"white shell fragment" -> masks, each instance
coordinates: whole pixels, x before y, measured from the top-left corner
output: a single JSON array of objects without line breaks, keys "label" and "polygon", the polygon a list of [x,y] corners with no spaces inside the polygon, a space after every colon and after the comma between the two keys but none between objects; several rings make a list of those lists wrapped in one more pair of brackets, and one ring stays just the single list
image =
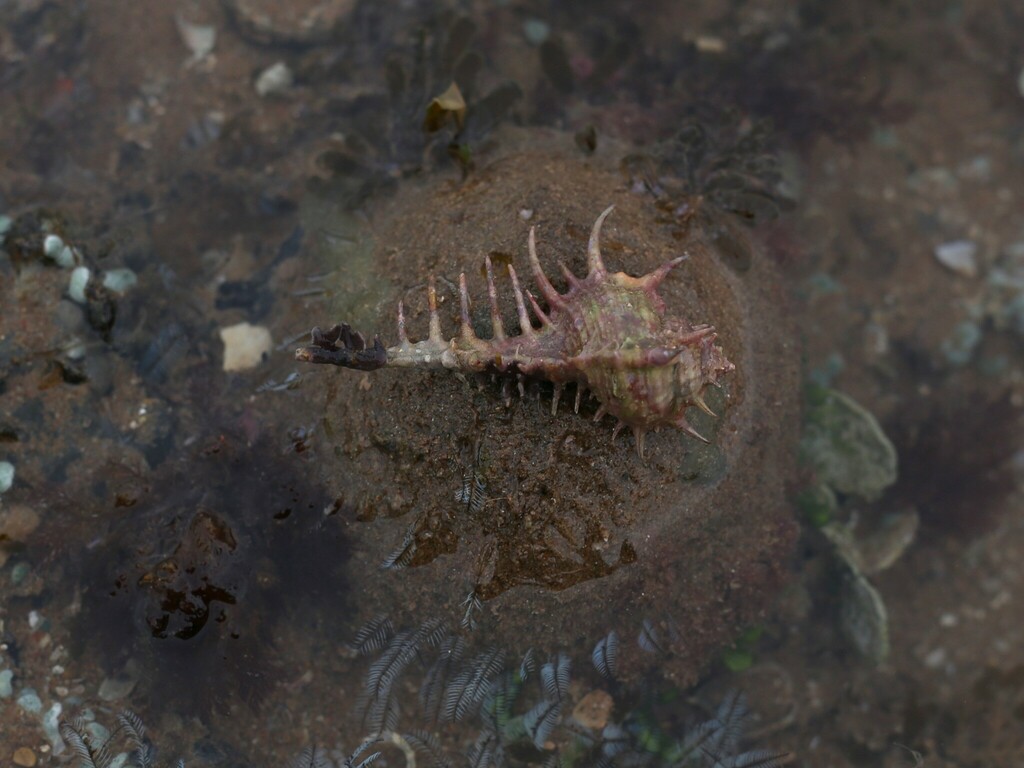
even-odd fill
[{"label": "white shell fragment", "polygon": [[74,301],[80,304],[86,304],[86,299],[85,291],[91,276],[91,271],[88,267],[82,266],[78,266],[72,270],[68,286],[68,295]]},{"label": "white shell fragment", "polygon": [[54,234],[50,234],[44,239],[43,246],[43,252],[46,257],[52,260],[59,266],[65,269],[71,269],[78,263],[79,259],[77,254],[74,250],[64,242],[60,236]]},{"label": "white shell fragment", "polygon": [[283,93],[293,85],[293,74],[286,63],[279,61],[261,72],[255,83],[255,89],[258,95],[262,97]]},{"label": "white shell fragment", "polygon": [[179,15],[175,19],[182,41],[192,54],[191,61],[200,61],[212,52],[216,42],[217,30],[213,25],[193,24]]},{"label": "white shell fragment", "polygon": [[48,234],[44,240],[43,247],[44,255],[51,259],[55,259],[65,246],[63,240],[58,235],[52,234]]},{"label": "white shell fragment", "polygon": [[12,486],[15,474],[15,467],[11,462],[5,461],[0,461],[0,494],[4,493]]},{"label": "white shell fragment", "polygon": [[978,273],[978,267],[976,259],[977,245],[971,240],[956,240],[937,245],[934,252],[936,259],[944,266],[954,272],[970,278],[976,277]]},{"label": "white shell fragment", "polygon": [[219,329],[219,334],[225,348],[224,353],[223,370],[227,372],[251,369],[258,365],[266,354],[271,350],[273,344],[271,335],[268,329],[262,326],[254,326],[246,322]]},{"label": "white shell fragment", "polygon": [[103,283],[104,287],[113,292],[122,295],[137,284],[137,277],[134,271],[128,268],[119,268],[106,271],[103,276]]}]

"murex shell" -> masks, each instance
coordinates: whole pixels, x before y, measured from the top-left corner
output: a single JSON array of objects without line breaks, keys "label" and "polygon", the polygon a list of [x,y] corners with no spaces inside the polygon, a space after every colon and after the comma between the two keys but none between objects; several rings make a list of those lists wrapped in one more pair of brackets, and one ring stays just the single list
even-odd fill
[{"label": "murex shell", "polygon": [[461,322],[458,334],[446,342],[442,336],[433,280],[428,287],[429,331],[427,339],[411,343],[406,332],[403,304],[398,302],[398,345],[386,349],[377,337],[369,348],[362,335],[342,323],[325,332],[314,327],[311,346],[295,350],[299,360],[365,370],[387,367],[438,367],[467,372],[517,375],[521,393],[524,376],[546,380],[554,383],[553,414],[565,384],[577,383],[576,412],[583,392],[589,390],[600,403],[594,421],[609,413],[618,419],[613,438],[623,426],[633,429],[639,454],[643,456],[645,431],[671,425],[707,443],[686,420],[685,411],[693,405],[712,415],[702,393],[735,367],[716,343],[716,328],[707,324],[694,325],[669,313],[656,288],[687,255],[676,257],[642,277],[607,272],[600,253],[600,228],[615,206],[610,206],[595,220],[587,248],[588,275],[582,279],[561,265],[570,289],[564,294],[557,292],[543,272],[537,255],[535,227],[530,229],[528,245],[531,270],[547,311],[528,290],[525,297],[541,325],[533,326],[514,267],[508,266],[518,315],[519,335],[507,336],[501,319],[490,256],[485,260],[493,339],[480,339],[472,329],[465,273],[460,275]]}]

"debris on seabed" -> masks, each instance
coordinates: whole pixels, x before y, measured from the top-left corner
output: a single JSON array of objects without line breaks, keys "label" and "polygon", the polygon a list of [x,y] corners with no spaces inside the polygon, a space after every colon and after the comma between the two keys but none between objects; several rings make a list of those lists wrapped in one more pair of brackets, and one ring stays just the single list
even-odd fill
[{"label": "debris on seabed", "polygon": [[134,271],[129,268],[118,268],[104,272],[102,284],[105,288],[117,294],[123,294],[133,287],[137,284],[138,279]]},{"label": "debris on seabed", "polygon": [[180,15],[176,15],[175,19],[182,41],[192,54],[189,63],[201,61],[212,52],[216,42],[217,31],[215,27],[211,25],[195,24],[188,21]]},{"label": "debris on seabed", "polygon": [[697,50],[703,53],[720,54],[727,52],[727,45],[724,39],[717,36],[709,35],[700,35],[694,40],[694,44]]},{"label": "debris on seabed", "polygon": [[523,22],[523,32],[526,39],[531,45],[538,46],[544,43],[550,36],[551,29],[549,23],[537,18],[530,18]]},{"label": "debris on seabed", "polygon": [[844,586],[841,609],[841,622],[844,633],[857,650],[865,657],[877,663],[883,663],[889,655],[889,626],[887,610],[881,597],[877,591],[862,574],[851,568]]},{"label": "debris on seabed", "polygon": [[260,97],[284,93],[292,87],[294,79],[292,71],[285,62],[278,61],[260,73],[255,82],[255,90]]},{"label": "debris on seabed", "polygon": [[86,295],[86,289],[91,277],[91,271],[88,267],[82,266],[78,266],[73,269],[70,276],[68,286],[68,296],[75,302],[81,304],[85,304],[87,300]]},{"label": "debris on seabed", "polygon": [[[4,549],[5,543],[20,544],[24,543],[40,523],[40,518],[37,512],[27,505],[15,503],[0,508],[0,552]],[[12,466],[7,462],[0,462],[0,472],[3,465]],[[0,491],[4,489],[2,477],[0,478]]]},{"label": "debris on seabed", "polygon": [[0,461],[0,494],[6,492],[12,486],[15,473],[15,467],[11,462],[5,461]]},{"label": "debris on seabed", "polygon": [[257,366],[270,351],[273,345],[271,334],[267,328],[262,326],[254,326],[245,321],[238,324],[220,329],[219,334],[225,348],[224,353],[223,370],[227,372],[246,370]]},{"label": "debris on seabed", "polygon": [[941,342],[940,346],[943,353],[949,363],[954,366],[961,367],[968,364],[971,360],[975,350],[982,340],[982,331],[978,324],[970,319],[958,324],[953,330],[952,334]]},{"label": "debris on seabed", "polygon": [[975,278],[978,273],[978,267],[976,259],[977,244],[970,240],[963,239],[947,242],[936,246],[934,253],[937,260],[950,270],[966,277]]},{"label": "debris on seabed", "polygon": [[68,245],[63,240],[60,236],[53,234],[48,234],[44,240],[43,247],[44,255],[55,262],[60,267],[66,269],[70,269],[76,266],[80,261],[79,255]]},{"label": "debris on seabed", "polygon": [[613,706],[613,699],[606,691],[595,688],[582,697],[573,710],[573,719],[583,727],[599,731],[607,725]]}]

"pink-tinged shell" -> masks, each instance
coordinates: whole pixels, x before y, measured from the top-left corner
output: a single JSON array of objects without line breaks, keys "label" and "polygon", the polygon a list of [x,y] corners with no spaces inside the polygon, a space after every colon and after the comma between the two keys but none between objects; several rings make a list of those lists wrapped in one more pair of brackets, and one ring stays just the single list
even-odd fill
[{"label": "pink-tinged shell", "polygon": [[[588,274],[581,279],[562,266],[570,288],[563,294],[556,291],[542,270],[537,254],[535,228],[529,234],[530,266],[541,296],[549,306],[546,312],[531,293],[523,293],[514,267],[509,266],[520,329],[520,335],[507,337],[499,311],[491,261],[485,259],[493,338],[487,341],[476,336],[471,326],[465,274],[460,275],[461,322],[458,335],[446,342],[442,337],[433,283],[428,289],[430,324],[428,339],[413,343],[407,337],[403,306],[398,307],[399,344],[386,350],[377,339],[369,350],[362,337],[343,324],[325,332],[313,329],[313,346],[296,350],[297,359],[367,370],[388,366],[442,367],[472,372],[498,372],[545,379],[555,385],[553,413],[565,384],[577,383],[576,411],[582,391],[589,390],[600,403],[595,421],[609,414],[619,419],[612,436],[625,426],[633,430],[642,457],[645,431],[671,426],[706,442],[687,421],[685,411],[692,406],[711,413],[703,399],[706,387],[718,384],[721,376],[735,369],[715,342],[717,335],[712,325],[694,325],[669,313],[656,288],[686,256],[676,257],[643,277],[607,272],[600,253],[601,226],[613,209],[612,205],[599,216],[593,227],[587,251]],[[527,307],[527,299],[541,326],[534,329]]]}]

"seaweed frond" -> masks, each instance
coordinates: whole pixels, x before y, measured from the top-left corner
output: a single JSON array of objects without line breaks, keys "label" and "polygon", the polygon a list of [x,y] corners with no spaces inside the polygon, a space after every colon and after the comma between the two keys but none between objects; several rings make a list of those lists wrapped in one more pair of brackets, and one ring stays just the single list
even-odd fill
[{"label": "seaweed frond", "polygon": [[140,717],[129,710],[125,710],[116,717],[120,727],[126,734],[134,749],[131,758],[139,768],[152,768],[156,750],[146,737],[146,729]]},{"label": "seaweed frond", "polygon": [[428,669],[421,684],[419,696],[422,708],[430,723],[436,724],[440,719],[446,686],[453,672],[461,661],[465,650],[465,642],[460,636],[451,635],[439,646],[439,656]]},{"label": "seaweed frond", "polygon": [[378,615],[366,623],[358,630],[354,639],[348,647],[361,655],[366,655],[372,652],[378,651],[385,647],[394,633],[393,627],[389,618],[384,615]]},{"label": "seaweed frond", "polygon": [[290,764],[290,768],[333,768],[333,764],[326,751],[323,747],[314,745],[305,747],[293,760]]},{"label": "seaweed frond", "polygon": [[593,664],[598,673],[608,681],[613,681],[616,675],[619,646],[619,639],[616,631],[612,630],[595,645],[591,656]]},{"label": "seaweed frond", "polygon": [[83,721],[77,720],[73,722],[62,721],[59,726],[59,732],[64,741],[71,749],[79,759],[82,768],[108,768],[112,759],[107,742],[97,745],[93,745],[93,738],[86,729]]},{"label": "seaweed frond", "polygon": [[571,657],[560,651],[554,661],[544,664],[540,671],[540,679],[546,695],[551,700],[559,701],[567,696],[569,687],[571,667]]},{"label": "seaweed frond", "polygon": [[378,751],[371,754],[357,763],[356,762],[365,751],[372,745],[380,742],[380,738],[372,738],[365,741],[352,753],[345,760],[343,764],[343,768],[366,768],[382,756],[382,752]]},{"label": "seaweed frond", "polygon": [[542,749],[553,731],[560,721],[562,704],[560,700],[543,700],[530,709],[523,717],[523,724],[536,749]]},{"label": "seaweed frond", "polygon": [[504,659],[504,650],[493,647],[475,657],[446,687],[444,713],[447,720],[460,721],[478,706],[486,694],[493,680],[502,670]]}]

